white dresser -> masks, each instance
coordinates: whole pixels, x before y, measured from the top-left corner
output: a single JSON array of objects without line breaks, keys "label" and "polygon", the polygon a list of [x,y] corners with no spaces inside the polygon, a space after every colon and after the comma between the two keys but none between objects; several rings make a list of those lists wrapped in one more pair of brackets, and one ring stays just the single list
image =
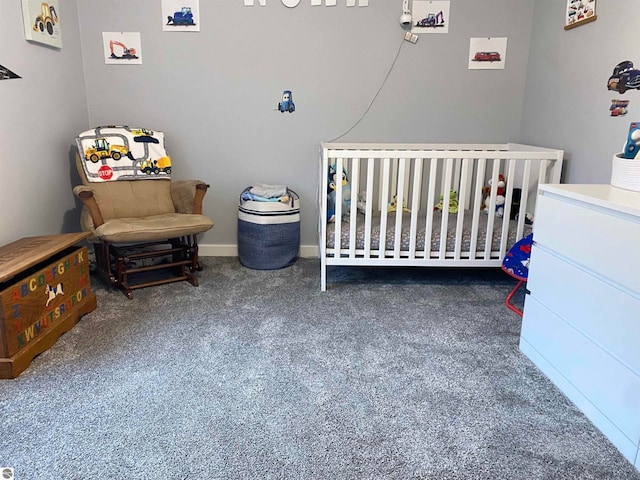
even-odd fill
[{"label": "white dresser", "polygon": [[520,343],[520,348],[609,439],[636,468],[640,468],[640,194],[606,185],[540,185],[536,205],[533,246],[529,272]]}]

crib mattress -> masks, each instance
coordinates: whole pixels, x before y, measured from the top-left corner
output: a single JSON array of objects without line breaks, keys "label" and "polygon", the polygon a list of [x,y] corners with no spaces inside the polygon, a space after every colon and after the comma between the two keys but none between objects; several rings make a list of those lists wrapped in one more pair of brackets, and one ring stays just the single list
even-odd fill
[{"label": "crib mattress", "polygon": [[[506,249],[516,243],[517,222],[495,216],[491,244],[491,250],[496,251],[500,249],[503,221],[510,222]],[[472,211],[465,211],[462,226],[461,251],[469,251],[471,247],[472,231]],[[442,212],[434,212],[433,217],[430,251],[440,251],[440,245]],[[458,214],[448,214],[446,246],[446,251],[455,251],[455,246]],[[482,213],[479,217],[476,246],[475,251],[484,251],[487,235],[488,215]],[[416,251],[425,251],[425,239],[426,213],[419,211],[417,224]],[[403,216],[400,247],[401,251],[408,251],[410,244],[410,229],[411,213],[404,213]],[[372,216],[370,249],[378,251],[380,244],[380,214]],[[395,236],[395,213],[388,213],[385,250],[394,250]],[[365,249],[365,216],[358,212],[356,224],[356,249]],[[351,223],[342,221],[341,226],[341,249],[350,249],[350,233]],[[335,223],[329,223],[327,227],[327,249],[335,249]],[[531,227],[525,224],[523,235],[531,234]]]}]

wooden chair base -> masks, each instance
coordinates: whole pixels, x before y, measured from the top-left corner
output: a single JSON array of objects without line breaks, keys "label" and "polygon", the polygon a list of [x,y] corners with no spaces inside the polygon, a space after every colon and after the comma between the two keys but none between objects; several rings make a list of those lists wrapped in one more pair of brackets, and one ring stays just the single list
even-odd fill
[{"label": "wooden chair base", "polygon": [[165,241],[150,242],[134,244],[118,245],[108,242],[102,242],[95,246],[97,270],[104,275],[112,286],[118,287],[129,299],[133,298],[133,290],[158,285],[182,281],[187,281],[194,286],[198,286],[198,281],[193,272],[202,270],[202,264],[198,259],[198,250],[197,239],[195,235],[185,237],[169,239]]}]

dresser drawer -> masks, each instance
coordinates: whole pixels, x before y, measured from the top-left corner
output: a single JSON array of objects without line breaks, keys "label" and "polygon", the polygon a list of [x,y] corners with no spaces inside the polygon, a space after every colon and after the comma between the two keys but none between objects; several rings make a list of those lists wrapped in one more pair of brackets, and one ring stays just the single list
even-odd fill
[{"label": "dresser drawer", "polygon": [[[563,391],[590,420],[610,438],[617,436],[615,431],[611,430],[613,425],[631,444],[637,446],[640,435],[640,377],[535,299],[529,295],[524,314],[521,335],[521,345],[525,342],[544,360],[545,365],[553,367],[553,371],[542,369]],[[572,394],[560,384],[571,384]]]},{"label": "dresser drawer", "polygon": [[535,244],[532,250],[527,288],[532,294],[526,298],[525,311],[528,307],[529,298],[534,297],[543,304],[616,358],[640,375],[640,307],[640,299],[616,288],[610,284],[555,256],[549,252],[540,244]]},{"label": "dresser drawer", "polygon": [[640,224],[637,217],[586,204],[575,200],[557,198],[546,192],[537,198],[534,232],[534,240],[548,248],[640,294],[640,257],[637,253],[637,243],[640,238]]}]

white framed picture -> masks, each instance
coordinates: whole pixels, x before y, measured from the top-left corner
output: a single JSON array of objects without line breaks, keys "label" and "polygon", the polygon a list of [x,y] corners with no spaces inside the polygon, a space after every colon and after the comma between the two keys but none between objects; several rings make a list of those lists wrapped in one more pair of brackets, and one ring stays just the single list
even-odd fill
[{"label": "white framed picture", "polygon": [[180,32],[200,32],[200,21],[199,0],[162,0],[163,31]]},{"label": "white framed picture", "polygon": [[507,37],[500,37],[498,38],[470,38],[469,61],[468,69],[505,69],[507,42]]},{"label": "white framed picture", "polygon": [[40,0],[21,0],[25,35],[26,40],[35,42],[62,49],[62,40],[60,23],[61,19],[58,0],[49,0],[47,3]]},{"label": "white framed picture", "polygon": [[413,0],[411,13],[412,17],[412,25],[411,32],[416,34],[431,33],[448,33],[449,23],[450,1],[424,0]]},{"label": "white framed picture", "polygon": [[105,60],[105,64],[119,64],[123,65],[130,64],[142,64],[142,60],[141,37],[139,32],[103,32],[103,45]]}]

